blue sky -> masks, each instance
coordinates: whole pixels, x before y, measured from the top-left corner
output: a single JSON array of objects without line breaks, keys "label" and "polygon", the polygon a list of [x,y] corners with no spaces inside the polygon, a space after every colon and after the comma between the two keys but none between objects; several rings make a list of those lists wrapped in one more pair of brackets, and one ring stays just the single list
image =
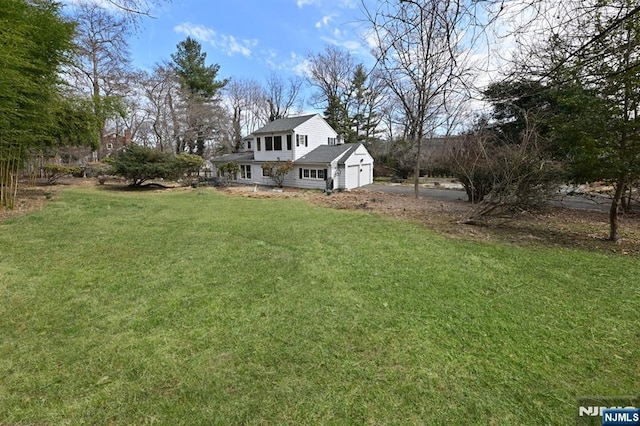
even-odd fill
[{"label": "blue sky", "polygon": [[262,83],[272,69],[285,75],[303,72],[305,61],[310,53],[319,53],[329,44],[337,45],[348,49],[359,62],[367,63],[371,60],[364,36],[366,26],[360,0],[232,0],[226,1],[198,0],[175,0],[154,10],[154,18],[145,18],[137,35],[132,38],[130,45],[134,65],[139,68],[150,69],[157,63],[169,59],[179,42],[190,36],[199,41],[207,55],[207,62],[220,64],[219,78],[252,78]]}]

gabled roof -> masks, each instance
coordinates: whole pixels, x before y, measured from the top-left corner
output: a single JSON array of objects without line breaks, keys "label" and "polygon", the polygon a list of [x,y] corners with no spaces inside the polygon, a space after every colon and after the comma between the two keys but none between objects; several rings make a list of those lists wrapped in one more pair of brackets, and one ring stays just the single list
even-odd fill
[{"label": "gabled roof", "polygon": [[276,133],[286,132],[291,131],[305,122],[319,114],[312,114],[310,115],[298,116],[278,119],[274,121],[269,123],[261,128],[253,132],[253,134]]},{"label": "gabled roof", "polygon": [[219,157],[214,157],[209,160],[214,163],[239,162],[252,162],[254,159],[254,153],[250,151],[248,152],[244,152],[228,154],[223,155]]},{"label": "gabled roof", "polygon": [[359,143],[355,143],[353,144],[348,144],[350,145],[350,149],[343,155],[338,163],[339,165],[343,165],[350,156],[363,144]]},{"label": "gabled roof", "polygon": [[295,163],[319,164],[327,164],[341,157],[346,153],[351,152],[356,149],[359,144],[342,144],[340,145],[323,145],[319,146],[310,152],[296,160]]}]

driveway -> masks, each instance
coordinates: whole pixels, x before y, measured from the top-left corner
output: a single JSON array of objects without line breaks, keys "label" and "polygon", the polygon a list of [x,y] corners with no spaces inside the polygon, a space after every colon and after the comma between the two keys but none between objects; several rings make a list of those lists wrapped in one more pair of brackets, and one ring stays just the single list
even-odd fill
[{"label": "driveway", "polygon": [[[610,200],[603,197],[597,201],[592,199],[580,196],[569,196],[568,195],[552,203],[553,205],[566,208],[581,210],[593,210],[603,212],[608,212],[610,207]],[[458,189],[437,188],[425,187],[419,187],[419,193],[421,197],[438,200],[453,201],[467,201],[467,196],[464,190]],[[362,187],[361,189],[403,195],[414,196],[414,187],[407,185],[383,185],[374,183]]]}]

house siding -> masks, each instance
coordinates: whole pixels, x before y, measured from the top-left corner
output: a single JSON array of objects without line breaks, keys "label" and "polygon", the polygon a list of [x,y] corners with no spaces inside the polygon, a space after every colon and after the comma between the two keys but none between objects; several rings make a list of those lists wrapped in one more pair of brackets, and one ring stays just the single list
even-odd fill
[{"label": "house siding", "polygon": [[[287,150],[287,133],[274,133],[272,134],[262,134],[255,136],[252,145],[254,148],[254,157],[256,161],[260,161],[262,162],[267,161],[271,162],[280,160],[281,161],[294,160],[294,150]],[[266,151],[266,137],[273,137],[276,136],[282,136],[282,150],[278,150]],[[257,152],[257,138],[260,137],[260,146],[261,150]],[[292,149],[295,145],[295,143],[293,143]]]},{"label": "house siding", "polygon": [[321,169],[326,170],[327,176],[334,179],[334,187],[337,188],[335,185],[336,181],[335,173],[336,169],[334,165],[328,164],[321,164],[307,164],[296,166],[294,170],[294,174],[292,184],[291,186],[308,189],[318,189],[325,190],[327,187],[327,180],[323,179],[308,179],[300,178],[300,169]]},{"label": "house siding", "polygon": [[[303,123],[295,129],[293,137],[293,147],[294,161],[309,153],[319,146],[328,144],[328,138],[336,138],[337,134],[321,117],[317,116]],[[300,134],[308,136],[308,146],[296,146],[296,136]]]}]

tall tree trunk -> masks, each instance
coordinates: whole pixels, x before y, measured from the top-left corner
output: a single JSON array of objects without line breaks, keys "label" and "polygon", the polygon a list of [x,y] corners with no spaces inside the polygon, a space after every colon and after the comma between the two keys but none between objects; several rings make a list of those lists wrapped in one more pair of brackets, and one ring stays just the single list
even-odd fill
[{"label": "tall tree trunk", "polygon": [[419,188],[420,166],[421,152],[422,144],[422,140],[421,135],[417,141],[417,155],[414,173],[414,195],[417,200],[419,197]]},{"label": "tall tree trunk", "polygon": [[624,192],[626,180],[626,174],[623,173],[619,175],[617,180],[613,199],[611,205],[609,216],[610,229],[609,238],[610,241],[616,242],[618,237],[617,235],[618,231],[618,208],[621,199]]},{"label": "tall tree trunk", "polygon": [[178,154],[182,153],[184,150],[184,143],[180,136],[180,122],[173,104],[173,97],[168,93],[167,99],[172,121],[173,126],[172,133],[172,137],[175,144],[175,153]]}]

